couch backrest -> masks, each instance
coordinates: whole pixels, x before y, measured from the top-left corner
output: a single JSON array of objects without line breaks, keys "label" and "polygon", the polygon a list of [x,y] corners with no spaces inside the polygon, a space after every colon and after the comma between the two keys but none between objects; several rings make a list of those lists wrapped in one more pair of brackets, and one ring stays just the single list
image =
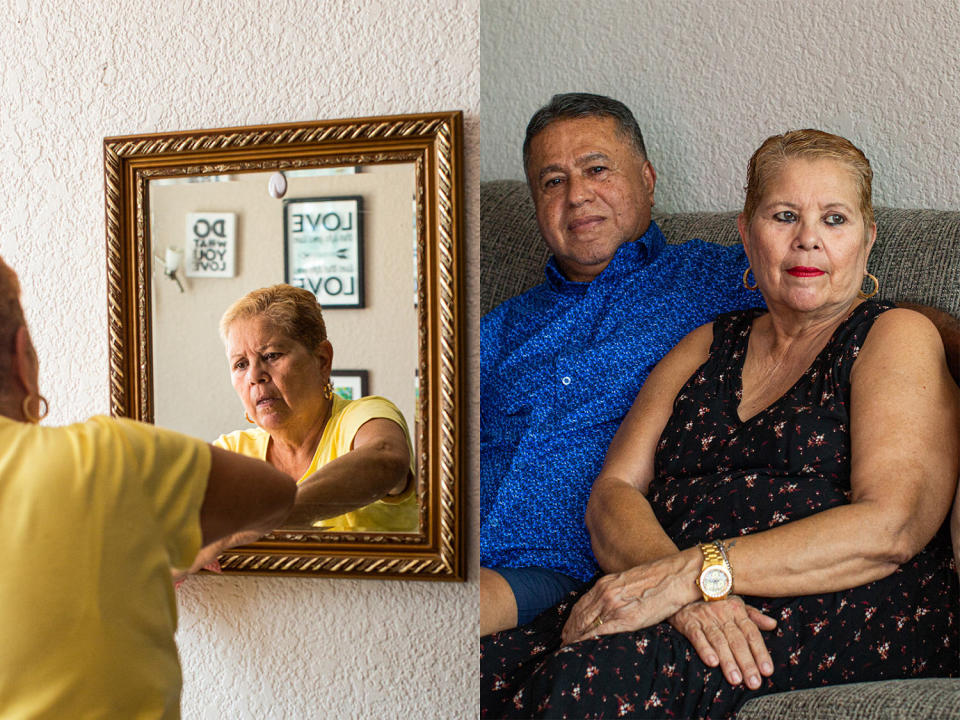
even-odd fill
[{"label": "couch backrest", "polygon": [[[878,236],[867,268],[880,280],[880,298],[931,305],[960,318],[960,212],[876,207]],[[501,302],[543,281],[543,269],[548,253],[536,223],[532,201],[524,182],[513,180],[481,182],[480,234],[481,238],[481,315]],[[659,214],[654,207],[654,218],[671,244],[697,238],[726,245],[739,243],[736,221],[737,212]]]}]

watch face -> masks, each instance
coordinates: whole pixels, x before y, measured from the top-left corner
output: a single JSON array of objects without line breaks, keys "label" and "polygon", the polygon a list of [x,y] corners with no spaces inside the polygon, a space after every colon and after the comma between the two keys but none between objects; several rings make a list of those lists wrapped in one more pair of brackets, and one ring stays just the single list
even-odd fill
[{"label": "watch face", "polygon": [[732,584],[732,579],[726,568],[717,564],[716,566],[711,566],[703,570],[699,579],[699,585],[702,593],[711,598],[719,598],[728,594]]}]

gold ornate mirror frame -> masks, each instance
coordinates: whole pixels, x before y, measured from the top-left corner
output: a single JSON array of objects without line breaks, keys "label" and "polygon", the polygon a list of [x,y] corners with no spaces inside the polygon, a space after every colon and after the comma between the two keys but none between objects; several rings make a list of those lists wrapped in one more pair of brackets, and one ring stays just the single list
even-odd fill
[{"label": "gold ornate mirror frame", "polygon": [[464,422],[462,363],[462,115],[460,111],[116,137],[104,139],[110,390],[110,414],[150,422],[154,421],[151,316],[152,256],[148,183],[152,179],[409,162],[415,167],[417,244],[418,412],[420,420],[415,439],[420,521],[419,533],[385,534],[315,533],[275,531],[256,543],[227,552],[219,559],[225,572],[268,574],[457,580],[465,579],[463,496],[461,481]]}]

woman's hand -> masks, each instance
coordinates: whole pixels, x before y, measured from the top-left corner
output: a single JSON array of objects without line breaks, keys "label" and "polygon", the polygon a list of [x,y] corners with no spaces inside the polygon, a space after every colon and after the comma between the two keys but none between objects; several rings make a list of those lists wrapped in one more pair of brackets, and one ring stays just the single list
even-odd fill
[{"label": "woman's hand", "polygon": [[[179,588],[191,574],[195,574],[200,571],[192,569],[184,571],[172,569],[172,576],[175,588]],[[222,574],[222,569],[218,560],[215,560],[199,568],[217,574]]]},{"label": "woman's hand", "polygon": [[773,672],[772,661],[759,630],[771,631],[776,627],[777,621],[748,605],[738,596],[731,596],[725,600],[710,602],[695,602],[684,607],[669,619],[670,624],[690,641],[703,662],[710,667],[721,667],[725,678],[732,685],[738,685],[744,681],[749,689],[759,689],[761,682],[760,674],[768,678]]},{"label": "woman's hand", "polygon": [[602,577],[575,605],[563,629],[562,638],[565,645],[598,635],[637,630],[654,625],[668,618],[685,606],[702,597],[694,583],[702,563],[702,557],[698,546],[631,569]]}]

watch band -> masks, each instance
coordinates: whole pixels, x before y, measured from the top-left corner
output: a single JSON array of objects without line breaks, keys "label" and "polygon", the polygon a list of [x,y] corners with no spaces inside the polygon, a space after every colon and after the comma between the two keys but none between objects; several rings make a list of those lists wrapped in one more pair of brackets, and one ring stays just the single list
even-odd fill
[{"label": "watch band", "polygon": [[730,572],[732,578],[732,567],[730,563],[726,548],[721,540],[712,541],[719,551],[722,556],[723,561],[727,568]]},{"label": "watch band", "polygon": [[714,541],[710,543],[702,543],[700,547],[704,557],[703,567],[705,568],[711,565],[722,564],[729,568],[729,563],[726,558],[725,552],[720,541]]}]

